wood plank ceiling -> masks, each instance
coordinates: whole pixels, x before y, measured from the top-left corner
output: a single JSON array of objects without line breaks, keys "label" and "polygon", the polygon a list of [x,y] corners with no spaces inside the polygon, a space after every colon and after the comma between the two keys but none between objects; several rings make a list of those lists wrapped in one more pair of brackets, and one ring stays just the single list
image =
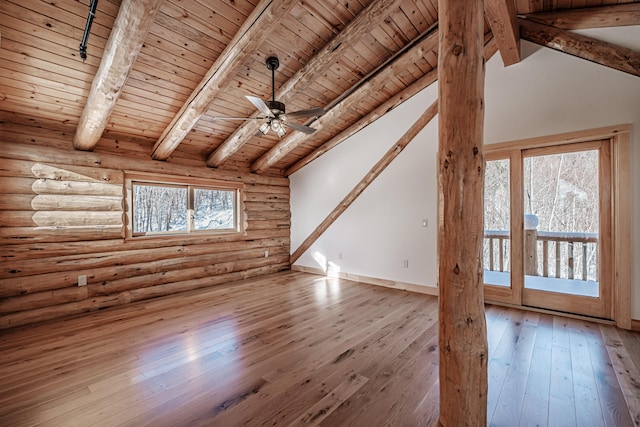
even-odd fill
[{"label": "wood plank ceiling", "polygon": [[[120,153],[131,152],[156,159],[277,175],[289,174],[435,80],[437,61],[437,0],[216,0],[165,0],[138,2],[127,0],[100,0],[88,41],[86,62],[81,60],[78,51],[88,15],[90,0],[25,1],[7,0],[0,2],[0,121],[6,124],[35,125],[76,136],[76,148]],[[487,32],[493,29],[505,63],[518,62],[519,25],[515,15],[589,8],[585,16],[595,15],[601,21],[591,26],[640,24],[640,2],[620,0],[486,0]],[[264,62],[268,56],[277,56],[281,63],[275,74],[276,99],[286,103],[287,112],[319,106],[327,110],[327,114],[316,120],[297,120],[319,129],[312,136],[290,130],[283,139],[272,134],[256,136],[257,122],[217,120],[221,116],[252,117],[259,113],[244,95],[252,95],[267,100],[271,97],[271,75]],[[81,118],[85,109],[104,121],[104,129],[98,127],[96,142],[87,137],[93,124]],[[623,59],[632,74],[640,72],[636,51]],[[92,82],[107,91],[100,100],[93,99]],[[108,44],[114,25],[127,36]],[[605,13],[612,4],[621,9],[611,19]],[[49,142],[73,149],[67,138]],[[113,82],[114,77],[120,77],[123,83]],[[143,8],[136,17],[135,7]],[[118,53],[118,47],[129,51]]]}]

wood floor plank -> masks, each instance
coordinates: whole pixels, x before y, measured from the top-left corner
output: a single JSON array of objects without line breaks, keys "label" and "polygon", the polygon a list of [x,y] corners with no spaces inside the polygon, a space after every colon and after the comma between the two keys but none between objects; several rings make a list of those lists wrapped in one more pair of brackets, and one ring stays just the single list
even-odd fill
[{"label": "wood floor plank", "polygon": [[590,355],[600,402],[600,406],[602,411],[606,426],[632,426],[634,425],[625,401],[625,397],[619,384],[603,339],[599,325],[595,324],[582,323],[582,331],[586,340]]},{"label": "wood floor plank", "polygon": [[[341,407],[328,421],[329,425],[353,425],[359,423],[366,425],[384,424],[395,425],[399,417],[403,416],[405,405],[409,405],[407,387],[411,387],[416,392],[423,388],[423,393],[434,383],[437,377],[437,370],[433,369],[437,362],[437,325],[434,320],[425,332],[399,353],[383,349],[392,358],[387,356],[384,364],[374,363],[363,371],[370,376],[370,380],[366,387],[353,397],[352,405]],[[411,380],[415,378],[420,378],[420,386]],[[371,396],[376,396],[375,400],[371,400]]]},{"label": "wood floor plank", "polygon": [[546,427],[548,424],[548,417],[549,401],[546,399],[542,399],[535,396],[525,393],[523,404],[522,411],[519,417],[519,427]]},{"label": "wood floor plank", "polygon": [[580,322],[571,320],[572,330],[576,331],[570,335],[570,344],[571,362],[576,414],[576,423],[580,426],[604,426],[604,420],[601,408],[595,380],[590,356],[585,338],[581,331]]},{"label": "wood floor plank", "polygon": [[353,374],[346,380],[315,404],[304,414],[290,424],[291,427],[305,425],[318,425],[332,413],[338,407],[347,399],[367,382],[368,378],[358,374]]},{"label": "wood floor plank", "polygon": [[[496,336],[489,335],[489,350],[490,356],[488,364],[489,387],[487,401],[487,412],[488,422],[493,417],[503,385],[516,350],[517,338],[521,332],[523,320],[525,316],[524,312],[515,311],[509,313],[511,316],[507,322],[497,343],[495,343]],[[491,356],[491,348],[496,348]]]},{"label": "wood floor plank", "polygon": [[636,425],[640,425],[640,369],[638,369],[628,349],[624,344],[622,339],[617,329],[609,327],[600,328],[605,340],[605,345],[615,372],[619,384],[622,390],[633,421]]},{"label": "wood floor plank", "polygon": [[[369,388],[376,383],[377,374],[385,364],[395,361],[397,354],[414,341],[424,327],[435,324],[434,314],[433,310],[436,304],[435,298],[429,298],[418,306],[409,306],[411,315],[404,311],[404,316],[388,315],[383,323],[371,325],[372,330],[362,329],[361,337],[352,336],[337,347],[341,353],[334,352],[317,359],[313,358],[297,364],[290,369],[284,368],[265,376],[270,382],[263,392],[251,397],[250,408],[248,412],[239,408],[220,418],[220,422],[227,424],[250,424],[265,414],[270,414],[268,418],[277,420],[291,412],[302,412],[306,401],[313,401],[318,382],[314,378],[321,379],[320,385],[324,387],[332,381],[338,381],[349,376],[356,369],[361,374],[371,379],[365,387]],[[290,389],[296,383],[298,387],[297,393],[292,395]],[[351,400],[357,402],[359,394],[355,394]],[[430,324],[424,321],[430,317]],[[435,335],[435,329],[430,334]]]},{"label": "wood floor plank", "polygon": [[[238,396],[250,397],[246,390],[253,390],[257,389],[253,384],[262,383],[261,378],[268,377],[263,373],[272,371],[285,363],[289,364],[295,362],[290,357],[305,359],[306,352],[311,351],[323,342],[332,338],[331,334],[337,331],[333,329],[327,329],[328,336],[322,334],[313,336],[314,341],[302,340],[297,342],[290,339],[284,343],[287,348],[287,352],[282,352],[277,349],[276,343],[270,340],[271,336],[267,334],[261,335],[259,342],[252,338],[251,343],[257,351],[268,342],[271,350],[265,359],[264,355],[257,363],[245,362],[255,355],[250,346],[242,346],[242,342],[232,343],[232,348],[223,350],[225,358],[243,365],[243,377],[251,378],[250,384],[237,390],[234,383],[225,387],[217,387],[215,392],[208,392],[206,401],[208,406],[222,408],[216,412],[216,416],[221,415],[240,402]],[[195,393],[206,393],[196,386],[195,390],[186,388],[177,392],[169,388],[155,399],[167,399],[162,407],[154,413],[153,417],[160,420],[170,416],[176,411],[172,408],[184,406],[191,408],[191,412],[197,413],[199,409],[196,404],[185,405]],[[308,336],[312,334],[313,327],[307,328],[305,322],[298,323],[291,319],[292,323],[298,324],[295,328],[276,328],[272,330],[281,332],[296,333],[303,332],[302,336]],[[380,299],[365,298],[361,295],[360,299],[353,302],[353,308],[346,298],[344,306],[334,305],[334,308],[340,308],[348,311],[367,301],[373,305],[380,303]],[[335,326],[335,324],[324,319],[318,319],[317,315],[312,318],[313,322],[320,321],[328,326]],[[333,314],[340,319],[340,315],[329,310],[323,310],[323,315],[327,316]],[[137,417],[147,419],[148,415],[141,413]],[[224,379],[216,379],[214,383],[221,384]],[[212,380],[214,373],[208,375],[208,381]],[[364,328],[366,324],[360,324],[356,326]],[[168,375],[176,376],[175,372]],[[178,374],[183,377],[183,372]],[[374,316],[373,311],[369,315]],[[310,311],[308,306],[306,311]],[[128,415],[132,415],[131,411]]]},{"label": "wood floor plank", "polygon": [[531,364],[527,381],[526,394],[534,398],[540,402],[545,402],[545,407],[548,407],[550,381],[551,373],[551,355],[553,327],[553,318],[548,315],[541,315],[538,323]]},{"label": "wood floor plank", "polygon": [[527,385],[527,381],[531,367],[538,322],[538,316],[532,313],[528,313],[529,316],[524,318],[522,327],[519,333],[515,339],[517,341],[514,348],[514,355],[509,364],[505,379],[502,385],[494,413],[490,421],[490,425],[507,425],[515,419],[518,419],[522,409]]},{"label": "wood floor plank", "polygon": [[572,368],[571,363],[570,340],[571,332],[568,319],[564,318],[554,317],[553,321],[553,325],[551,357],[551,374],[549,404],[549,426],[576,426],[576,415]]},{"label": "wood floor plank", "polygon": [[[3,331],[0,337],[0,426],[62,425],[67,426],[197,426],[214,425],[437,426],[439,400],[437,342],[437,301],[436,297],[297,272],[283,273],[141,302],[36,325]],[[486,311],[489,346],[489,423],[493,425],[575,425],[638,426],[638,379],[640,334],[576,320],[488,305]]]}]

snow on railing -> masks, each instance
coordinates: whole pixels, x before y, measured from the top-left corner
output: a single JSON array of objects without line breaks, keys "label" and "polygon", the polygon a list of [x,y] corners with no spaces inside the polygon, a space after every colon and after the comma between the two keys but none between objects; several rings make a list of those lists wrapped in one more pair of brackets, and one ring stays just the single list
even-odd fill
[{"label": "snow on railing", "polygon": [[[598,233],[576,232],[560,232],[540,231],[534,230],[525,230],[525,274],[536,276],[598,281]],[[484,268],[491,271],[508,271],[510,263],[510,234],[508,230],[484,230],[485,241],[484,252]]]}]

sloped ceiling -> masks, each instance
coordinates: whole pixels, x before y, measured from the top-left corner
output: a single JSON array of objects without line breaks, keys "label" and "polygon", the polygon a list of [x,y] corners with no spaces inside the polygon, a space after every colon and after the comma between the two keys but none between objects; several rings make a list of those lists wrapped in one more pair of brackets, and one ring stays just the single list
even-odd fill
[{"label": "sloped ceiling", "polygon": [[[196,161],[211,167],[278,175],[292,173],[437,79],[437,0],[235,0],[210,2],[202,0],[100,0],[88,38],[87,59],[83,62],[78,51],[89,13],[90,0],[60,0],[53,2],[0,1],[0,118],[5,132],[15,132],[20,126],[35,125],[73,135],[73,150],[133,151],[160,161]],[[493,39],[506,65],[520,62],[519,37],[639,76],[640,53],[572,35],[571,29],[621,25],[640,25],[640,1],[572,0],[486,0],[485,7],[487,41]],[[277,56],[281,65],[275,72],[275,98],[285,103],[288,112],[319,106],[328,111],[323,117],[295,120],[318,129],[312,136],[290,129],[285,137],[255,134],[260,121],[220,120],[221,117],[254,117],[260,113],[244,96],[251,95],[268,101],[271,97],[271,73],[264,64],[268,56]]]}]

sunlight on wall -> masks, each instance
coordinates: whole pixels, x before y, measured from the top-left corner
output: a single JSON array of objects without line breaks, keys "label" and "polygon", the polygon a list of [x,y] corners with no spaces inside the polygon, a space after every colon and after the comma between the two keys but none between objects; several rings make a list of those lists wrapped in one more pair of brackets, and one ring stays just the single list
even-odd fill
[{"label": "sunlight on wall", "polygon": [[340,266],[333,262],[329,261],[328,263],[328,267],[326,273],[328,277],[339,278],[340,276]]},{"label": "sunlight on wall", "polygon": [[339,265],[334,262],[328,260],[326,256],[318,251],[315,251],[312,256],[314,260],[328,277],[332,277],[339,278],[341,270]]},{"label": "sunlight on wall", "polygon": [[327,273],[328,268],[327,259],[323,254],[317,251],[315,252],[314,252],[312,256],[313,258],[323,271],[323,272]]}]

